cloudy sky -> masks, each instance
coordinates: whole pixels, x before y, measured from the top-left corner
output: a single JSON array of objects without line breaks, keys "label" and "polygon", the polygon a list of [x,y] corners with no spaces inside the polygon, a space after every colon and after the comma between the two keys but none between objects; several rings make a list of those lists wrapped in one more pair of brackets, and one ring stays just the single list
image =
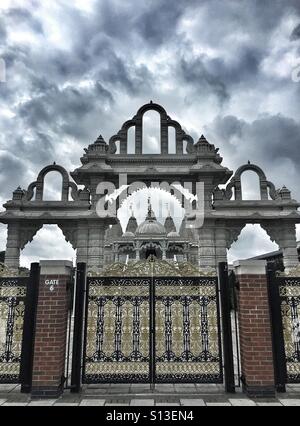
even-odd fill
[{"label": "cloudy sky", "polygon": [[[119,130],[122,123],[133,116],[138,108],[151,99],[165,107],[171,117],[177,119],[196,140],[202,133],[219,148],[225,165],[234,170],[248,160],[261,166],[277,188],[285,185],[291,189],[293,197],[300,199],[300,117],[299,113],[300,91],[300,0],[180,0],[109,0],[56,0],[0,0],[0,57],[6,68],[6,81],[0,83],[0,154],[1,204],[11,197],[11,192],[19,185],[26,188],[42,167],[55,161],[70,170],[78,166],[84,147],[95,140],[100,132],[106,140]],[[22,262],[58,255],[73,257],[72,250],[62,245],[63,237],[49,227],[39,232],[32,244],[25,248]],[[244,258],[274,247],[260,231],[246,228],[238,246]],[[0,249],[5,247],[5,226],[1,226]],[[238,256],[233,249],[232,256]]]}]

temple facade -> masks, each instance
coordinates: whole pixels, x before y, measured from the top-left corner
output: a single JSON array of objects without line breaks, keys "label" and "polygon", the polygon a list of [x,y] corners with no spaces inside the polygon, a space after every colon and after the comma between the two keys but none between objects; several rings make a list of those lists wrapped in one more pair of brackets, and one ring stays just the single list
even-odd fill
[{"label": "temple facade", "polygon": [[[297,250],[295,225],[300,222],[299,203],[291,197],[290,191],[285,187],[276,189],[260,167],[249,162],[233,172],[224,166],[219,150],[202,135],[197,142],[185,132],[179,123],[171,118],[162,106],[151,102],[142,106],[133,118],[124,123],[118,133],[112,136],[107,143],[101,135],[84,150],[80,166],[69,174],[63,167],[56,164],[46,166],[39,173],[36,180],[25,189],[16,188],[11,199],[4,204],[5,211],[0,213],[0,221],[8,225],[8,233],[5,257],[5,263],[11,270],[19,267],[20,252],[44,224],[57,224],[76,251],[78,262],[87,262],[88,268],[101,269],[110,262],[142,259],[151,253],[162,259],[180,259],[187,260],[203,269],[216,267],[219,261],[227,261],[227,252],[246,224],[259,224],[278,245],[283,254],[284,267],[288,270],[299,266]],[[124,234],[118,220],[117,213],[122,201],[142,186],[146,188],[160,186],[177,198],[185,209],[186,214],[181,229],[177,232],[171,217],[165,218],[165,223],[159,223],[150,207],[144,222],[138,226],[134,217],[130,218]],[[158,112],[160,119],[160,154],[144,154],[143,127],[143,115],[150,110]],[[44,178],[51,171],[58,171],[62,177],[61,201],[44,201]],[[244,200],[240,176],[249,169],[259,176],[260,198],[256,200]],[[135,152],[128,153],[128,130],[133,127],[135,132]],[[170,153],[169,127],[175,128],[176,152]]]},{"label": "temple facade", "polygon": [[173,219],[169,213],[163,224],[158,221],[153,211],[149,199],[148,204],[148,212],[144,221],[139,226],[133,214],[129,218],[125,233],[119,224],[113,225],[107,230],[105,237],[105,264],[109,264],[115,262],[125,262],[137,260],[144,260],[149,258],[149,256],[154,256],[158,259],[180,262],[189,262],[198,267],[198,242],[193,238],[193,234],[185,228],[185,221],[183,220],[179,232],[177,232]]}]

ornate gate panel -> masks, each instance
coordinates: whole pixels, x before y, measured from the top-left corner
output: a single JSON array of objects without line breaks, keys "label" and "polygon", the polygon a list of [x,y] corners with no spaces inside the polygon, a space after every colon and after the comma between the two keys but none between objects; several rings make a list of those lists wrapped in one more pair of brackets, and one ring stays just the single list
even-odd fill
[{"label": "ornate gate panel", "polygon": [[168,383],[178,382],[219,383],[223,381],[221,353],[218,295],[218,283],[216,277],[161,277],[138,278],[88,277],[86,322],[83,370],[83,383],[145,382]]},{"label": "ornate gate panel", "polygon": [[155,307],[155,382],[162,383],[183,382],[212,383],[219,383],[223,381],[221,357],[220,331],[217,280],[215,277],[200,277],[182,278],[176,277],[172,278],[154,278]]},{"label": "ornate gate panel", "polygon": [[108,278],[88,277],[87,288],[87,311],[83,376],[83,383],[116,382],[150,382],[150,346],[149,323],[150,318],[149,305],[150,278]]},{"label": "ornate gate panel", "polygon": [[0,383],[18,383],[20,380],[20,370],[23,328],[25,305],[26,288],[28,280],[28,277],[17,277],[7,278],[1,277],[0,280]]},{"label": "ornate gate panel", "polygon": [[279,291],[280,299],[283,330],[284,344],[286,362],[287,376],[287,383],[300,383],[300,278],[284,277],[278,277],[279,285]]}]

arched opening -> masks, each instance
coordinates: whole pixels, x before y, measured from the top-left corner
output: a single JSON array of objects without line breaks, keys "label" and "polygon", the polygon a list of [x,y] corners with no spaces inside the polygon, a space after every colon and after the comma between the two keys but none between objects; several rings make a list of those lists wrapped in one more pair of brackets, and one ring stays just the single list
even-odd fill
[{"label": "arched opening", "polygon": [[117,216],[121,224],[124,233],[132,210],[133,212],[138,224],[144,221],[147,214],[149,197],[150,197],[151,205],[158,221],[163,224],[166,218],[170,213],[174,221],[176,227],[178,230],[185,214],[185,210],[181,205],[178,199],[170,193],[159,188],[145,188],[137,191],[126,198],[119,209],[118,208]]},{"label": "arched opening", "polygon": [[174,127],[170,126],[168,126],[168,153],[171,154],[176,154],[176,131]]},{"label": "arched opening", "polygon": [[130,154],[135,154],[135,128],[136,127],[132,126],[128,129],[127,136],[127,153]]},{"label": "arched opening", "polygon": [[161,145],[160,136],[160,114],[155,111],[151,110],[146,112],[143,116],[143,139],[142,154],[160,154],[161,152],[160,143]]},{"label": "arched opening", "polygon": [[70,260],[75,262],[76,254],[70,243],[66,242],[65,238],[60,228],[56,225],[44,225],[42,229],[40,229],[34,237],[32,242],[28,243],[22,251],[20,258],[20,266],[30,268],[30,264],[33,262],[38,262],[41,260]]},{"label": "arched opening", "polygon": [[62,198],[62,176],[59,172],[55,171],[50,171],[45,175],[44,179],[43,200],[46,201],[60,201]]},{"label": "arched opening", "polygon": [[244,171],[241,176],[241,181],[242,199],[245,200],[259,200],[261,199],[260,188],[260,184],[259,177],[256,172],[249,170]]},{"label": "arched opening", "polygon": [[233,243],[231,247],[228,251],[228,262],[231,263],[236,260],[248,259],[259,256],[263,256],[267,258],[273,257],[270,253],[273,253],[279,250],[278,245],[272,241],[264,229],[263,230],[259,224],[247,224],[243,229],[240,234],[237,241]]},{"label": "arched opening", "polygon": [[118,140],[119,141],[115,141],[116,149],[115,155],[116,154],[120,154],[120,141]]}]

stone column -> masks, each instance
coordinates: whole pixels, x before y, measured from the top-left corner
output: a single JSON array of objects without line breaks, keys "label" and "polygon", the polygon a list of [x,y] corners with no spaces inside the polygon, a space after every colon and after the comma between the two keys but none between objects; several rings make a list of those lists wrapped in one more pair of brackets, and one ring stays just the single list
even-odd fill
[{"label": "stone column", "polygon": [[140,246],[139,242],[136,242],[135,250],[136,252],[136,259],[137,261],[140,260]]},{"label": "stone column", "polygon": [[262,222],[261,227],[267,232],[271,239],[277,243],[283,254],[283,261],[285,269],[285,272],[289,272],[289,270],[296,268],[299,264],[296,236],[296,231],[295,224],[290,221],[286,220],[278,221],[275,224],[267,222]]},{"label": "stone column", "polygon": [[114,244],[114,262],[118,262],[119,260],[118,249],[118,245],[116,244]]},{"label": "stone column", "polygon": [[72,262],[64,260],[46,260],[40,262],[41,270],[37,310],[35,335],[33,365],[32,390],[31,389],[32,397],[39,398],[57,398],[63,391],[65,363],[66,338],[67,330],[68,297],[67,285],[71,278],[72,268]]},{"label": "stone column", "polygon": [[18,270],[20,261],[20,226],[18,222],[8,223],[7,236],[7,241],[5,255],[5,264],[9,269],[14,270]]},{"label": "stone column", "polygon": [[199,236],[199,264],[200,268],[216,268],[215,240],[214,228],[205,226],[198,230]]},{"label": "stone column", "polygon": [[227,262],[227,232],[224,226],[221,228],[216,228],[215,233],[215,244],[216,264],[220,262]]},{"label": "stone column", "polygon": [[265,268],[266,262],[262,260],[248,261],[250,260],[242,260],[234,262],[235,271],[237,275],[239,288],[238,297],[239,321],[240,350],[241,354],[241,364],[243,387],[244,392],[251,397],[275,397],[275,392],[274,373],[272,343],[267,283]]},{"label": "stone column", "polygon": [[283,260],[286,273],[291,269],[296,268],[299,264],[296,236],[296,229],[294,224],[284,224],[282,228],[281,235],[282,235],[280,243],[280,247],[283,253]]},{"label": "stone column", "polygon": [[166,260],[166,241],[163,241],[162,244],[162,260]]},{"label": "stone column", "polygon": [[88,228],[87,224],[80,223],[78,224],[77,239],[77,245],[76,262],[82,262],[87,263],[88,255]]},{"label": "stone column", "polygon": [[105,227],[103,221],[99,220],[95,220],[88,223],[88,254],[87,265],[88,269],[94,267],[102,269],[104,265],[104,247]]}]

